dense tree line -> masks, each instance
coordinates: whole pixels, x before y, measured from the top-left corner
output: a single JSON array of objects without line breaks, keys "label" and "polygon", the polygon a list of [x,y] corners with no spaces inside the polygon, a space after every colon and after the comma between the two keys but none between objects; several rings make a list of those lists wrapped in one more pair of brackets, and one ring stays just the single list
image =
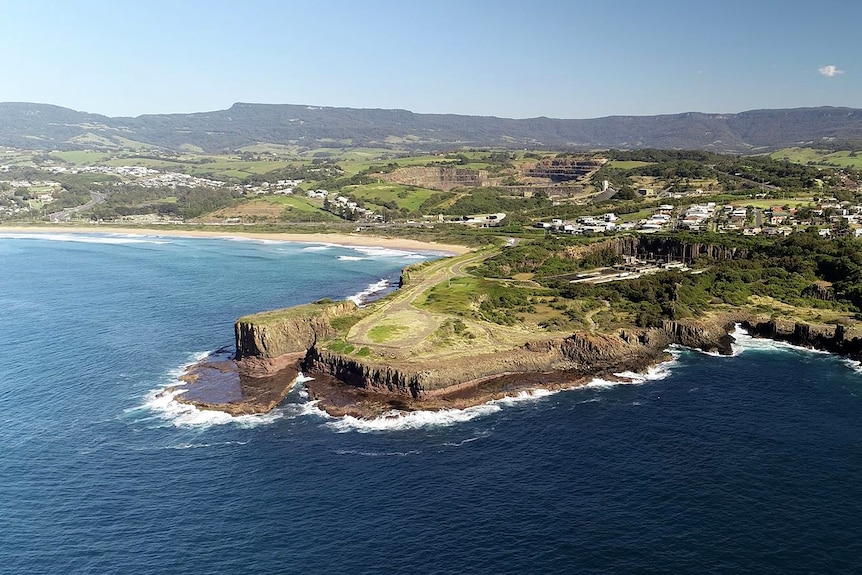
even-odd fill
[{"label": "dense tree line", "polygon": [[607,180],[618,189],[632,186],[634,176],[652,176],[668,181],[692,179],[696,180],[715,179],[728,191],[762,188],[768,191],[786,190],[805,190],[817,187],[822,183],[828,186],[838,184],[834,171],[775,159],[768,156],[743,156],[720,154],[695,150],[665,150],[646,149],[626,151],[611,150],[605,154],[611,160],[649,162],[649,164],[625,169],[609,165],[600,169],[591,179],[598,186],[602,180]]},{"label": "dense tree line", "polygon": [[115,219],[123,216],[149,214],[154,213],[184,219],[192,219],[213,211],[236,204],[241,198],[239,192],[219,188],[195,187],[190,188],[184,187],[147,187],[131,184],[127,184],[111,191],[105,203],[94,208],[94,216],[103,219]]},{"label": "dense tree line", "polygon": [[[698,274],[687,274],[676,271],[665,271],[633,279],[599,284],[573,283],[560,275],[616,264],[619,258],[611,246],[600,246],[581,255],[570,249],[583,239],[550,236],[538,241],[505,248],[498,255],[488,259],[475,272],[484,276],[505,278],[524,273],[534,274],[534,280],[552,289],[554,294],[566,299],[604,300],[616,309],[630,312],[639,326],[657,325],[663,319],[677,319],[699,315],[715,303],[744,306],[752,295],[766,296],[789,305],[856,312],[862,311],[862,241],[848,237],[834,239],[822,238],[812,229],[776,241],[727,235],[703,235],[669,234],[663,239],[673,242],[705,244],[711,236],[719,247],[732,248],[742,257],[721,261],[702,258],[692,264],[702,268]],[[817,282],[828,282],[832,287],[828,297],[823,297],[823,289],[813,289]]]},{"label": "dense tree line", "polygon": [[447,215],[464,216],[474,214],[478,214],[502,212],[528,212],[547,207],[551,205],[550,201],[545,197],[539,194],[529,198],[504,195],[505,191],[495,188],[474,188],[467,194],[459,198],[450,205],[441,208],[439,212]]}]

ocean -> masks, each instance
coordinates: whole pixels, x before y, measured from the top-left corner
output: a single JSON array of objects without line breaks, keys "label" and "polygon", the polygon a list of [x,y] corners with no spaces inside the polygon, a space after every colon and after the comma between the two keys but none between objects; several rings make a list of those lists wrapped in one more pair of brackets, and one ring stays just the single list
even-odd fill
[{"label": "ocean", "polygon": [[181,573],[438,573],[442,574],[657,573],[862,573],[862,547],[856,530],[862,525],[862,369],[856,362],[737,334],[736,355],[724,358],[673,347],[673,359],[626,385],[598,380],[585,387],[556,393],[537,392],[464,410],[365,421],[329,418],[308,401],[300,381],[280,407],[266,416],[232,417],[180,405],[163,392],[189,362],[233,342],[232,321],[244,314],[328,297],[338,299],[387,288],[406,264],[436,256],[375,248],[145,235],[12,234],[0,232],[0,523],[0,573],[176,574]]}]

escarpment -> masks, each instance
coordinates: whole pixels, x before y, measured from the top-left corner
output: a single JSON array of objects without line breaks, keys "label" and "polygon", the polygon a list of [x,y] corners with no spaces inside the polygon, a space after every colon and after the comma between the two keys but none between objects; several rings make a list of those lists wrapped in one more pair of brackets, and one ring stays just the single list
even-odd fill
[{"label": "escarpment", "polygon": [[270,311],[240,318],[235,324],[236,359],[241,360],[248,357],[271,359],[287,354],[305,352],[314,345],[317,340],[333,337],[337,333],[330,323],[333,319],[346,316],[358,310],[356,304],[350,301],[340,302],[320,302],[296,307]]}]

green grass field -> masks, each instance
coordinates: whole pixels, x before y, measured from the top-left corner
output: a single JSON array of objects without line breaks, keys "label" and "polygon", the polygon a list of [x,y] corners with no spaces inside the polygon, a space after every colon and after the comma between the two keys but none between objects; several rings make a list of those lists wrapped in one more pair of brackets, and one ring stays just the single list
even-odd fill
[{"label": "green grass field", "polygon": [[[200,177],[243,179],[251,175],[260,175],[268,172],[297,164],[297,162],[285,160],[273,161],[259,160],[253,161],[240,159],[232,156],[200,155],[180,155],[175,158],[152,158],[130,155],[107,160],[101,163],[112,166],[141,166],[154,169],[170,171],[179,171]],[[63,152],[60,154],[80,154],[77,152]]]},{"label": "green grass field", "polygon": [[630,213],[624,214],[617,214],[621,222],[628,222],[637,221],[649,218],[655,211],[655,206],[650,208],[644,209],[637,212]]},{"label": "green grass field", "polygon": [[115,154],[101,152],[89,151],[58,151],[52,153],[51,157],[59,159],[65,162],[77,165],[99,164],[103,164]]},{"label": "green grass field", "polygon": [[627,170],[652,164],[652,162],[636,161],[627,161],[613,160],[608,162],[607,166],[613,168]]},{"label": "green grass field", "polygon": [[426,291],[417,303],[420,308],[424,308],[434,312],[459,315],[468,315],[471,310],[471,305],[477,296],[481,294],[490,282],[475,277],[458,277],[437,285]]},{"label": "green grass field", "polygon": [[782,206],[787,205],[793,208],[801,206],[806,206],[813,203],[813,197],[798,197],[800,198],[764,199],[737,199],[727,202],[731,205],[742,207],[751,207],[763,209],[767,209],[776,206]]},{"label": "green grass field", "polygon": [[437,191],[425,189],[409,187],[398,184],[381,183],[353,186],[346,187],[344,191],[358,198],[362,199],[365,203],[380,207],[384,207],[381,202],[395,202],[399,209],[405,208],[412,212],[418,210],[419,206]]},{"label": "green grass field", "polygon": [[368,331],[368,336],[374,343],[383,343],[394,339],[407,330],[407,328],[403,326],[390,324],[380,324]]},{"label": "green grass field", "polygon": [[785,159],[793,163],[806,164],[811,164],[825,166],[836,166],[854,168],[858,169],[862,168],[862,154],[853,156],[854,152],[846,150],[842,151],[838,151],[820,150],[812,148],[808,148],[792,147],[793,148],[786,148],[770,154],[771,158],[779,160]]},{"label": "green grass field", "polygon": [[320,207],[306,198],[297,196],[267,196],[264,201],[284,206],[290,206],[292,209],[304,212],[314,212],[321,211]]}]

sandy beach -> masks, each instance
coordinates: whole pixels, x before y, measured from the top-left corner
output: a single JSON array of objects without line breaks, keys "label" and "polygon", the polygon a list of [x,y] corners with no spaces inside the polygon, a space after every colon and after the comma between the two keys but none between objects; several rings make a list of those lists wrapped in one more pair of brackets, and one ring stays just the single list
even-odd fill
[{"label": "sandy beach", "polygon": [[471,251],[466,246],[419,241],[410,239],[385,237],[365,234],[256,232],[246,230],[224,231],[160,229],[156,227],[124,227],[108,225],[73,226],[45,225],[22,226],[18,225],[0,225],[0,233],[61,233],[145,235],[154,235],[166,237],[207,238],[237,238],[282,241],[317,244],[334,244],[348,246],[379,247],[410,251],[431,251],[444,252],[457,255]]}]

